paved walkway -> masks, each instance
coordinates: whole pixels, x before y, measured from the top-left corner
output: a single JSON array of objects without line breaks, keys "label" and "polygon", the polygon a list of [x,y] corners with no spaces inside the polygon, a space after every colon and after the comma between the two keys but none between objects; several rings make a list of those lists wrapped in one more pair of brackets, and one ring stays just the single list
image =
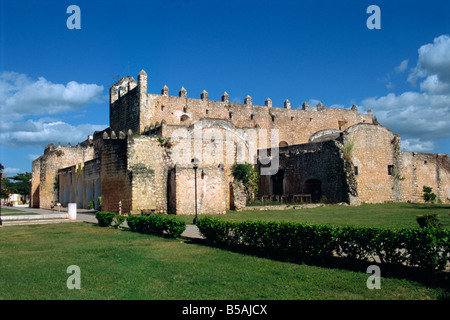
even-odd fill
[{"label": "paved walkway", "polygon": [[[77,220],[61,219],[57,218],[51,219],[32,219],[25,221],[3,220],[3,226],[20,225],[40,224],[59,223],[68,223],[79,222],[96,223],[98,222],[95,216],[97,210],[83,209],[77,209]],[[53,214],[65,213],[69,212],[67,208],[60,208],[60,210],[56,209],[52,213],[52,209],[21,207],[8,207],[9,209],[13,209],[22,211],[25,213],[34,213],[47,216]],[[202,239],[204,238],[200,233],[198,229],[195,225],[186,225],[186,229],[181,236],[187,238]]]}]

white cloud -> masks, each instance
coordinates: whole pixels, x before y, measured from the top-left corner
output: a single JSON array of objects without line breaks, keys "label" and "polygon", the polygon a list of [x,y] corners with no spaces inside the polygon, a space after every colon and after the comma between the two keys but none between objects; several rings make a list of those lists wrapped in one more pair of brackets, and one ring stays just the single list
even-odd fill
[{"label": "white cloud", "polygon": [[401,149],[404,151],[425,152],[432,152],[435,146],[434,142],[430,141],[423,141],[419,139],[413,139],[415,138],[411,139],[403,139],[401,143]]},{"label": "white cloud", "polygon": [[403,60],[400,64],[400,65],[395,68],[395,72],[400,73],[404,72],[408,67],[408,64],[409,60],[407,59],[405,60]]},{"label": "white cloud", "polygon": [[59,114],[71,111],[78,111],[88,104],[101,101],[101,94],[103,91],[103,87],[95,84],[80,84],[74,81],[65,84],[55,84],[41,77],[36,80],[30,79],[27,75],[15,72],[2,72],[0,75],[0,111],[2,115],[7,115],[8,120],[20,120],[29,115],[46,115]]},{"label": "white cloud", "polygon": [[17,175],[19,173],[24,172],[23,170],[18,168],[14,168],[8,167],[5,165],[5,167],[3,171],[3,173],[4,173],[9,177],[11,177]]},{"label": "white cloud", "polygon": [[40,120],[36,121],[29,120],[26,123],[22,122],[18,122],[14,123],[17,129],[0,132],[0,146],[8,148],[19,148],[26,147],[43,148],[50,142],[66,144],[70,142],[73,145],[83,141],[87,139],[88,135],[92,135],[96,131],[100,131],[109,126],[105,125],[99,125],[85,124],[74,126],[70,124],[60,121],[49,122]]},{"label": "white cloud", "polygon": [[[53,83],[41,77],[36,80],[31,79],[27,75],[15,72],[1,72],[0,77],[0,111],[2,115],[0,122],[0,146],[8,148],[20,148],[25,147],[42,148],[51,142],[66,144],[69,142],[73,144],[86,140],[87,136],[98,130],[103,130],[108,125],[94,125],[90,124],[72,125],[54,117],[54,115],[75,111],[79,111],[88,104],[102,101],[103,86],[92,84],[87,84],[70,81],[66,85]],[[31,118],[25,121],[26,117]],[[37,120],[36,116],[41,116]]]},{"label": "white cloud", "polygon": [[421,70],[425,71],[430,74],[437,74],[442,81],[450,81],[450,37],[447,35],[442,35],[436,38],[435,38],[433,43],[428,44],[424,45],[418,50],[419,56],[417,67],[420,71]]},{"label": "white cloud", "polygon": [[[432,141],[438,139],[450,139],[450,36],[443,35],[434,39],[433,43],[421,46],[418,51],[419,58],[417,64],[409,73],[408,81],[415,85],[417,80],[423,79],[420,85],[420,91],[408,91],[398,94],[391,93],[381,97],[371,97],[363,100],[362,104],[365,109],[372,109],[379,122],[402,136],[403,148],[413,151],[432,151],[436,145]],[[407,64],[405,59],[395,70],[406,70]]]},{"label": "white cloud", "polygon": [[438,75],[434,74],[429,76],[421,83],[420,84],[420,89],[431,94],[450,94],[450,82],[444,82],[440,81]]},{"label": "white cloud", "polygon": [[416,67],[412,69],[408,77],[408,82],[415,86],[417,79],[434,76],[433,82],[442,82],[445,84],[450,84],[450,37],[447,35],[442,35],[434,39],[433,43],[431,43],[421,46],[418,50],[418,61]]}]

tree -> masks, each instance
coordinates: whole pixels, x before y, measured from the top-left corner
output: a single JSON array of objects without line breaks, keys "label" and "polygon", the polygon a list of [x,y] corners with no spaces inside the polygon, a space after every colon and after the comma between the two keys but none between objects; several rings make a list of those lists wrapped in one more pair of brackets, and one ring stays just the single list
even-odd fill
[{"label": "tree", "polygon": [[246,163],[244,164],[234,164],[232,168],[232,174],[235,179],[240,180],[243,184],[246,191],[249,199],[252,199],[258,191],[258,187],[259,175],[255,169],[252,164]]},{"label": "tree", "polygon": [[31,173],[27,172],[23,173],[20,173],[17,175],[10,178],[4,178],[2,182],[2,186],[4,186],[11,193],[13,193],[23,195],[28,195],[30,192],[30,185]]},{"label": "tree", "polygon": [[3,181],[2,175],[3,173],[4,167],[0,162],[0,199],[7,199],[9,197],[10,193],[8,189],[2,185]]},{"label": "tree", "polygon": [[6,188],[2,186],[1,187],[0,194],[0,198],[3,199],[8,199],[10,194],[9,190]]},{"label": "tree", "polygon": [[423,193],[423,198],[425,202],[429,202],[434,203],[434,202],[436,198],[436,194],[432,193],[432,188],[427,186],[423,186],[423,190],[424,194]]}]

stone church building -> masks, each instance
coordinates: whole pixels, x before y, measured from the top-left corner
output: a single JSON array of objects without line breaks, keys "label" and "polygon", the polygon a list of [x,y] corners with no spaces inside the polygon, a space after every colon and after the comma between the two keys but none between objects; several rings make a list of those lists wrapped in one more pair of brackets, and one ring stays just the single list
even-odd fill
[{"label": "stone church building", "polygon": [[231,170],[234,163],[252,163],[260,173],[259,196],[270,197],[278,196],[280,200],[298,196],[316,202],[324,199],[356,205],[362,203],[405,202],[422,202],[423,186],[430,186],[442,203],[450,203],[450,164],[448,155],[400,151],[401,139],[387,128],[375,123],[372,113],[360,114],[355,106],[348,110],[324,107],[321,103],[313,107],[303,104],[301,109],[292,109],[288,99],[282,107],[274,107],[268,98],[263,105],[253,105],[251,97],[247,95],[243,104],[230,102],[228,94],[224,93],[219,101],[210,100],[206,91],[201,92],[199,99],[189,98],[183,87],[176,96],[169,95],[169,90],[165,85],[160,94],[148,93],[148,75],[142,70],[136,80],[131,77],[124,77],[110,88],[110,127],[94,133],[76,146],[48,145],[41,156],[32,163],[32,207],[49,207],[52,201],[59,201],[64,206],[75,202],[79,208],[99,207],[100,196],[102,210],[126,214],[138,214],[142,212],[154,212],[180,214],[193,214],[195,209],[195,183],[197,183],[198,213],[217,214],[244,206],[241,185],[232,179]]}]

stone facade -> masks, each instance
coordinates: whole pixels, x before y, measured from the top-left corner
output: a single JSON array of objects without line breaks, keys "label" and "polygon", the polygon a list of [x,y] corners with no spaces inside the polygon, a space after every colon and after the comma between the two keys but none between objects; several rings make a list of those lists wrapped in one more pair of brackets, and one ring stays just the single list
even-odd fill
[{"label": "stone facade", "polygon": [[[147,212],[183,214],[194,214],[195,173],[191,160],[196,157],[199,161],[197,172],[197,208],[199,213],[221,214],[230,209],[240,209],[245,206],[245,196],[242,186],[231,177],[231,168],[234,163],[247,162],[254,164],[261,172],[260,195],[311,193],[315,202],[323,197],[352,204],[407,201],[421,202],[422,185],[431,186],[441,201],[447,202],[450,197],[450,170],[448,155],[400,152],[400,137],[382,126],[374,124],[372,113],[361,114],[354,105],[349,110],[328,108],[321,103],[311,108],[306,102],[298,109],[293,109],[288,98],[283,103],[283,107],[276,107],[269,97],[262,105],[257,105],[249,95],[240,103],[232,103],[226,91],[218,101],[213,101],[206,91],[201,92],[198,99],[188,97],[188,91],[182,87],[175,96],[169,95],[169,88],[164,86],[160,94],[148,93],[148,75],[142,70],[135,81],[132,77],[125,77],[110,88],[110,127],[95,133],[76,147],[48,145],[42,156],[33,162],[32,191],[32,203],[34,207],[49,207],[51,201],[61,201],[63,206],[72,201],[85,208],[92,202],[98,207],[98,196],[102,198],[102,210],[132,214]],[[277,159],[277,167],[267,175],[264,171],[272,166]]]}]

